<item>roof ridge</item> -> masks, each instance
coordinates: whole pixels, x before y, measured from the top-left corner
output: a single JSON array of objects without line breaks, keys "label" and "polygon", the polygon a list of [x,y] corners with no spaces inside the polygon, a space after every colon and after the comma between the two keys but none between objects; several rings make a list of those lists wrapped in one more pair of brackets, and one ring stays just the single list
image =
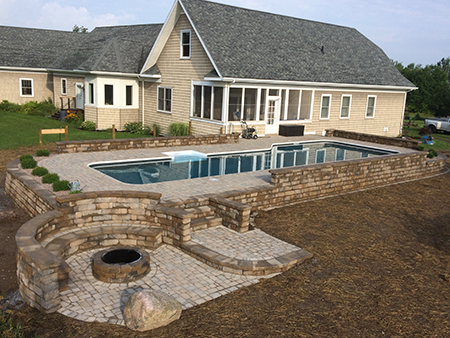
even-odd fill
[{"label": "roof ridge", "polygon": [[224,7],[230,7],[235,9],[239,9],[251,12],[255,12],[272,16],[288,18],[303,21],[311,22],[313,23],[325,25],[339,27],[349,29],[357,30],[358,29],[352,27],[341,25],[330,23],[308,19],[300,18],[292,16],[282,14],[278,14],[265,11],[247,8],[234,5],[225,4],[213,1],[205,0],[178,0],[182,2],[196,1],[214,4],[217,5]]}]

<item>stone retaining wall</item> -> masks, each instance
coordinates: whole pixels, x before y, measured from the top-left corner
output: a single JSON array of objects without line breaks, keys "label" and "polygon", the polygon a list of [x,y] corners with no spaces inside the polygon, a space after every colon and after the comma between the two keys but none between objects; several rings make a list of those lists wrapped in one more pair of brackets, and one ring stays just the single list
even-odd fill
[{"label": "stone retaining wall", "polygon": [[107,140],[66,141],[56,143],[59,153],[65,153],[89,152],[100,151],[121,150],[147,148],[172,147],[185,146],[192,146],[216,144],[238,143],[239,139],[239,133],[235,133],[231,134],[208,135],[198,136],[168,137],[144,138],[123,139]]},{"label": "stone retaining wall", "polygon": [[272,187],[257,189],[250,191],[236,192],[226,197],[251,206],[253,210],[286,205],[303,201],[366,189],[389,184],[402,182],[423,177],[431,176],[443,172],[445,165],[445,157],[427,159],[427,152],[415,152],[407,154],[379,156],[377,157],[310,165],[303,167],[295,167],[270,170]]},{"label": "stone retaining wall", "polygon": [[53,255],[40,245],[40,244],[34,237],[41,227],[50,228],[58,224],[62,217],[62,213],[58,211],[50,211],[34,218],[24,224],[18,231],[16,235],[17,251],[17,271],[19,290],[26,303],[45,313],[55,312],[60,307],[59,278],[58,274],[61,260]]},{"label": "stone retaining wall", "polygon": [[5,185],[5,192],[12,197],[15,203],[30,216],[36,216],[38,215],[54,209],[56,205],[54,194],[46,189],[32,178],[20,170],[18,166],[20,162],[18,159],[7,164],[7,169]]},{"label": "stone retaining wall", "polygon": [[56,197],[57,208],[66,215],[66,227],[72,227],[91,226],[105,223],[116,224],[130,224],[157,225],[157,221],[154,210],[160,199],[161,194],[150,192],[126,191],[102,191],[100,192],[90,192],[64,196]]},{"label": "stone retaining wall", "polygon": [[326,137],[337,137],[357,140],[361,141],[388,145],[401,147],[413,149],[417,149],[420,142],[415,140],[409,140],[401,138],[388,137],[354,132],[339,130],[330,129],[326,131]]}]

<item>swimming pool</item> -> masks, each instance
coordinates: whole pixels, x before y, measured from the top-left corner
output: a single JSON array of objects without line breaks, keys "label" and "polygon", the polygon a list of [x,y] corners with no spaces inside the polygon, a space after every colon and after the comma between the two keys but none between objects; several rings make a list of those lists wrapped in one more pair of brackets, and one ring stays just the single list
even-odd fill
[{"label": "swimming pool", "polygon": [[397,151],[369,147],[332,141],[313,141],[299,143],[273,144],[271,148],[241,152],[216,153],[206,154],[193,151],[169,152],[163,153],[167,157],[123,161],[119,162],[110,162],[92,163],[88,166],[99,171],[121,182],[131,184],[146,184],[224,175],[312,164],[337,161],[398,153]]}]

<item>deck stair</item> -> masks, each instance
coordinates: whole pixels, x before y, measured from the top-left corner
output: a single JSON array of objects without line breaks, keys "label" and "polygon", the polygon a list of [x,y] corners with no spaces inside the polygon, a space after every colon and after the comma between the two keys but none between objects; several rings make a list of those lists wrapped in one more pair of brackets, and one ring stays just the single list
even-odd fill
[{"label": "deck stair", "polygon": [[209,206],[199,206],[201,207],[189,208],[184,210],[194,215],[191,219],[191,227],[192,231],[196,231],[205,229],[220,225],[222,225],[222,218],[216,216],[213,208]]}]

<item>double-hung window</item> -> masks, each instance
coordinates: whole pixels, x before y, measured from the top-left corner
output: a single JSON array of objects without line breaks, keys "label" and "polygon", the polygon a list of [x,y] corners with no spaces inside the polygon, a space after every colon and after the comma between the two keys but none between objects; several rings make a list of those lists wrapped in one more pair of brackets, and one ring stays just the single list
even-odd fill
[{"label": "double-hung window", "polygon": [[322,95],[320,113],[320,119],[329,119],[330,111],[331,99],[331,95]]},{"label": "double-hung window", "polygon": [[351,97],[350,95],[343,95],[341,101],[341,105],[340,118],[344,119],[348,119],[350,116]]},{"label": "double-hung window", "polygon": [[27,96],[31,97],[34,96],[33,91],[33,79],[20,79],[21,89],[20,96]]},{"label": "double-hung window", "polygon": [[374,118],[375,111],[376,97],[377,96],[368,96],[366,111],[366,118]]},{"label": "double-hung window", "polygon": [[67,95],[67,79],[63,78],[61,80],[61,94],[63,95]]},{"label": "double-hung window", "polygon": [[180,34],[180,58],[183,59],[189,59],[191,56],[191,30],[182,30]]},{"label": "double-hung window", "polygon": [[158,102],[157,109],[158,111],[171,113],[172,111],[172,88],[166,87],[158,87]]}]

